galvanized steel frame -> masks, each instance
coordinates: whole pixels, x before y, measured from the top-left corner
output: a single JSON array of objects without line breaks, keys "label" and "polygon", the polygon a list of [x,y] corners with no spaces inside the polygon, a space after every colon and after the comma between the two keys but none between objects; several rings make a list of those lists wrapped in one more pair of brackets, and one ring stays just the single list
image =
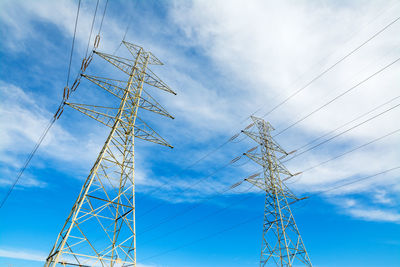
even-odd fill
[{"label": "galvanized steel frame", "polygon": [[81,75],[120,100],[119,107],[111,107],[72,103],[65,103],[69,106],[107,126],[111,129],[104,145],[96,160],[66,221],[46,261],[45,266],[136,266],[135,192],[134,159],[134,137],[173,148],[149,126],[138,117],[138,109],[141,108],[168,117],[173,118],[165,109],[146,92],[143,87],[145,83],[164,91],[175,94],[171,89],[148,68],[148,64],[162,65],[161,61],[156,58],[152,53],[144,51],[142,47],[123,41],[124,44],[133,56],[134,60],[127,59],[98,52],[93,52],[130,76],[127,81],[123,81],[87,75]]},{"label": "galvanized steel frame", "polygon": [[273,128],[269,123],[260,118],[252,116],[253,123],[242,132],[259,144],[244,154],[255,162],[263,167],[263,175],[253,176],[246,179],[249,182],[260,188],[266,192],[264,211],[262,246],[260,260],[260,266],[284,266],[288,267],[297,266],[312,266],[311,262],[290,208],[290,204],[299,200],[286,186],[283,181],[293,176],[280,161],[282,159],[289,154],[283,150],[271,135]]}]

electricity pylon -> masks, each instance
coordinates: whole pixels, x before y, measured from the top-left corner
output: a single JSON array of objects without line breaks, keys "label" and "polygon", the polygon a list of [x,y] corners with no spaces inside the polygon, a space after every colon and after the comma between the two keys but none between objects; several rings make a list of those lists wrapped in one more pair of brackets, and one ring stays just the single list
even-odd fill
[{"label": "electricity pylon", "polygon": [[113,107],[72,103],[65,103],[71,107],[107,126],[111,129],[104,145],[95,162],[67,219],[46,261],[46,266],[136,266],[135,202],[134,157],[134,137],[173,148],[150,127],[138,117],[138,107],[172,118],[170,114],[147,93],[143,87],[146,84],[171,93],[176,94],[147,67],[151,64],[158,65],[163,65],[151,52],[146,52],[142,47],[123,41],[124,44],[135,59],[132,60],[98,52],[93,52],[130,76],[127,81],[123,81],[87,75],[81,75],[118,99],[119,106]]},{"label": "electricity pylon", "polygon": [[300,200],[285,185],[283,181],[293,176],[280,161],[290,153],[286,153],[276,142],[271,135],[273,128],[270,124],[262,119],[251,116],[253,122],[242,132],[259,144],[244,154],[252,160],[263,167],[263,173],[251,176],[245,180],[260,188],[266,192],[264,212],[263,233],[260,266],[312,266],[310,259],[306,250],[292,213],[290,209],[290,204]]}]

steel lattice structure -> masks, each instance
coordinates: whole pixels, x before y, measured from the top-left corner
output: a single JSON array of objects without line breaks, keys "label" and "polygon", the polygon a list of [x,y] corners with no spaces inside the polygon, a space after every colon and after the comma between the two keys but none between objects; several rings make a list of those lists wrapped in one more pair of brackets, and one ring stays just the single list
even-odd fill
[{"label": "steel lattice structure", "polygon": [[104,145],[95,162],[67,219],[46,261],[46,266],[136,266],[135,204],[134,153],[134,137],[173,148],[150,127],[138,117],[138,109],[140,108],[172,118],[170,114],[145,91],[144,84],[175,94],[170,88],[149,69],[148,65],[163,65],[151,52],[147,52],[141,47],[124,41],[123,43],[132,55],[134,59],[128,59],[98,52],[93,52],[107,61],[129,76],[128,80],[124,81],[87,75],[81,75],[118,99],[119,106],[111,107],[72,103],[65,103],[69,106],[107,126],[111,129]]},{"label": "steel lattice structure", "polygon": [[251,116],[253,122],[242,132],[259,144],[244,154],[255,162],[263,167],[263,173],[251,176],[245,180],[260,188],[266,192],[264,212],[263,233],[260,266],[312,266],[311,262],[294,219],[289,205],[299,200],[286,186],[283,181],[293,176],[280,161],[289,154],[282,149],[272,137],[270,132],[274,130],[270,124],[262,119]]}]

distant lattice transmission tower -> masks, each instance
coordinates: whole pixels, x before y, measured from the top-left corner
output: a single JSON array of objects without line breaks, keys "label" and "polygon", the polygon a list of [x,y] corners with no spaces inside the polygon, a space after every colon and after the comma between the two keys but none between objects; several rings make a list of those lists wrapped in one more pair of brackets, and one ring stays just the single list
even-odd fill
[{"label": "distant lattice transmission tower", "polygon": [[105,125],[111,129],[104,145],[96,160],[68,217],[46,261],[45,266],[136,266],[135,204],[134,155],[134,137],[171,147],[168,143],[138,117],[138,108],[145,109],[172,118],[165,109],[156,102],[143,88],[146,84],[171,93],[176,94],[147,67],[151,64],[158,65],[163,65],[151,52],[145,52],[142,47],[123,41],[126,47],[133,56],[133,60],[97,52],[95,53],[128,75],[127,81],[123,81],[86,75],[81,75],[101,88],[117,99],[119,106],[112,107],[96,105],[70,103],[66,104]]},{"label": "distant lattice transmission tower", "polygon": [[263,167],[263,175],[258,175],[245,179],[249,182],[260,188],[266,192],[264,216],[262,246],[261,253],[260,266],[312,266],[311,262],[294,219],[293,215],[290,208],[290,204],[299,200],[285,185],[283,181],[293,176],[280,161],[283,158],[288,155],[276,142],[271,135],[273,128],[269,123],[260,118],[252,117],[253,123],[242,132],[257,142],[259,145],[249,150],[245,155]]}]

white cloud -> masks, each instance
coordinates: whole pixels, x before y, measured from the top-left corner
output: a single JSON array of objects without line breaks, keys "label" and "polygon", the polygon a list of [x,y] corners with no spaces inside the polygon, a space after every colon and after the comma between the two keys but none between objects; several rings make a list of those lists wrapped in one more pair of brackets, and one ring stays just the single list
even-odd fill
[{"label": "white cloud", "polygon": [[[57,1],[40,0],[35,2],[17,1],[2,1],[1,6],[0,20],[11,29],[10,34],[14,36],[13,42],[8,43],[9,48],[16,50],[21,50],[28,45],[27,40],[38,37],[38,33],[33,22],[49,22],[53,24],[59,29],[61,33],[69,39],[74,34],[74,24],[77,7],[77,3],[65,0]],[[82,2],[79,18],[79,27],[76,34],[77,44],[77,48],[82,50],[86,48],[87,41],[90,30],[95,5],[91,2]],[[112,36],[122,36],[124,31],[115,25],[115,20],[110,20],[103,26],[109,30],[105,31]],[[116,44],[110,43],[110,36],[104,36],[104,31],[101,46],[110,49],[114,49]],[[102,13],[104,6],[100,4],[94,32],[93,39],[98,30]],[[47,45],[51,45],[45,39]],[[111,32],[109,29],[113,29]]]},{"label": "white cloud", "polygon": [[[16,259],[32,261],[35,261],[44,262],[48,255],[43,252],[35,251],[30,251],[22,249],[6,249],[0,248],[0,257]],[[139,263],[138,262],[137,267],[157,267],[154,265],[146,265]]]},{"label": "white cloud", "polygon": [[10,258],[17,259],[33,261],[37,261],[44,262],[44,261],[47,257],[46,253],[35,251],[26,251],[19,249],[4,249],[0,248],[0,257]]},{"label": "white cloud", "polygon": [[[0,144],[0,162],[7,167],[2,168],[0,185],[9,185],[19,170],[27,155],[36,143],[52,115],[52,114],[39,104],[36,99],[37,95],[26,92],[17,86],[0,81],[0,94],[2,98],[2,104],[0,108],[0,123],[2,126],[0,130],[1,137]],[[92,161],[98,150],[98,146],[93,144],[93,140],[86,141],[80,140],[61,126],[56,123],[46,137],[36,155],[41,157],[42,161],[35,162],[37,168],[42,168],[44,163],[47,167],[51,167],[53,161],[64,163],[60,167],[66,169],[65,162],[73,163],[77,168],[74,173],[79,173],[84,169],[89,169],[85,165]],[[38,178],[34,177],[30,174],[28,169],[24,177],[18,185],[29,186],[37,186],[42,187],[46,184]],[[76,158],[76,154],[81,155]]]},{"label": "white cloud", "polygon": [[[377,8],[376,2],[354,7],[344,6],[319,6],[314,3],[302,2],[281,2],[248,1],[245,6],[239,1],[231,1],[229,5],[222,1],[207,2],[201,1],[194,1],[189,4],[177,3],[172,13],[172,17],[194,43],[203,50],[226,72],[235,80],[245,81],[248,86],[242,89],[247,95],[246,99],[237,99],[233,104],[242,104],[246,106],[253,102],[258,107],[262,102],[267,110],[294,90],[287,85],[292,81],[312,63],[324,58],[328,51],[334,51],[339,47],[343,54],[368,37],[370,32],[359,35],[350,45],[342,46],[343,40],[370,18],[376,16]],[[395,52],[396,42],[388,30],[383,39],[378,40],[347,61],[314,86],[300,94],[277,112],[271,119],[279,125],[286,124],[309,112],[310,107],[317,106],[356,82],[378,67],[377,62],[385,51]],[[379,95],[370,88],[376,87],[374,82],[358,90],[358,94],[354,94],[340,100],[340,113],[335,105],[322,112],[323,116],[315,116],[306,121],[301,130],[310,132],[327,130],[342,120],[344,115],[354,111],[354,101],[369,103],[373,102],[373,96],[382,95],[392,95],[396,93],[393,80],[398,79],[393,70],[387,80],[379,80]],[[315,70],[306,73],[305,77],[297,83],[297,87],[314,77],[323,67],[319,66]],[[360,69],[370,66],[357,80],[353,77]],[[334,55],[324,65],[332,64],[339,56]],[[363,131],[355,136],[370,135],[375,131]],[[247,114],[255,110],[253,106],[241,111]],[[371,31],[377,31],[381,25],[374,24]],[[273,95],[281,95],[276,101],[270,101]],[[389,30],[397,29],[399,25],[395,25]],[[383,25],[386,21],[378,21]],[[353,22],[349,25],[350,17]]]},{"label": "white cloud", "polygon": [[386,191],[382,190],[376,190],[375,195],[374,193],[375,202],[381,204],[391,204],[393,203],[393,199],[389,197]]},{"label": "white cloud", "polygon": [[397,212],[392,210],[383,210],[370,208],[360,209],[362,208],[357,208],[353,209],[351,208],[346,211],[352,216],[370,221],[374,221],[391,222],[400,223],[400,213]]},{"label": "white cloud", "polygon": [[[263,114],[343,56],[363,42],[398,16],[399,4],[393,1],[357,1],[348,5],[331,2],[321,3],[306,1],[292,2],[288,1],[270,2],[253,0],[245,3],[231,0],[228,5],[225,1],[193,1],[189,2],[175,1],[170,16],[188,40],[186,45],[198,48],[211,58],[222,73],[231,78],[230,84],[236,83],[230,92],[225,91],[232,106],[239,107],[242,114],[249,114],[262,104],[263,110],[257,114]],[[400,23],[395,23],[372,41],[270,115],[267,119],[279,130],[304,116],[381,68],[396,59],[399,49],[395,36],[400,28]],[[386,71],[360,86],[277,138],[288,151],[356,117],[398,95],[399,77],[397,73],[400,67],[398,62]],[[313,192],[323,190],[346,181],[350,178],[367,176],[398,165],[399,151],[392,148],[400,146],[400,138],[397,134],[305,173],[291,187],[300,192]],[[288,163],[288,168],[295,173],[394,130],[399,126],[394,123],[400,115],[398,108],[370,122],[357,128],[317,149],[311,151]],[[340,189],[337,194],[367,193],[378,184],[384,193],[397,193],[393,186],[398,180],[395,172]],[[349,214],[360,218],[366,218],[359,209]],[[375,209],[368,218],[377,218],[379,213]],[[345,130],[362,121],[358,120],[341,130]],[[231,97],[235,90],[239,92],[236,97]],[[378,114],[382,109],[369,116]],[[238,115],[232,112],[231,117]]]}]

